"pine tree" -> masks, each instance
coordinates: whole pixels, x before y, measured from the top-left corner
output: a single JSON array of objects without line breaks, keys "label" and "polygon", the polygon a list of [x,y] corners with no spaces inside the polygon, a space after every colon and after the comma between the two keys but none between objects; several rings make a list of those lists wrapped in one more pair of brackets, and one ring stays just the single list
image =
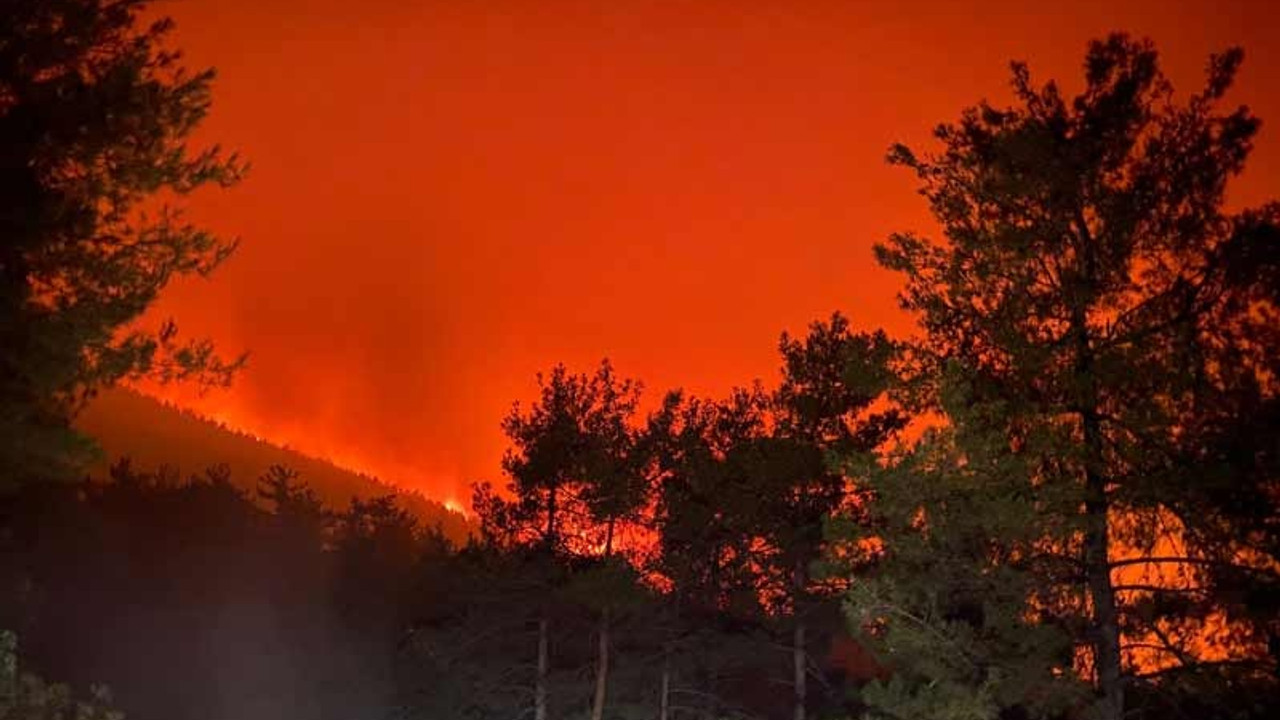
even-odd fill
[{"label": "pine tree", "polygon": [[209,110],[212,70],[188,72],[164,41],[173,23],[163,19],[143,25],[144,0],[2,0],[0,8],[0,156],[0,484],[67,474],[71,451],[84,446],[68,428],[71,416],[97,389],[138,375],[224,383],[238,363],[220,361],[207,341],[178,343],[172,321],[151,332],[134,323],[172,278],[186,274],[208,275],[235,247],[185,220],[174,200],[204,185],[229,186],[241,177],[246,166],[216,148],[192,149],[187,139]]},{"label": "pine tree", "polygon": [[530,553],[545,572],[546,586],[539,618],[534,694],[534,718],[546,718],[548,711],[552,598],[562,598],[569,568],[588,566],[594,571],[587,584],[605,592],[593,594],[599,616],[596,641],[595,681],[590,714],[597,720],[604,715],[609,675],[609,595],[628,585],[628,568],[613,556],[619,529],[632,522],[646,498],[643,461],[635,455],[636,431],[631,422],[641,393],[639,384],[617,376],[606,359],[592,375],[571,373],[560,364],[547,377],[539,376],[540,398],[525,412],[516,405],[502,425],[513,444],[502,463],[511,480],[508,489],[511,499],[500,498],[489,485],[477,485],[473,502],[486,538],[503,548]]},{"label": "pine tree", "polygon": [[865,334],[851,332],[847,319],[837,313],[827,322],[813,322],[806,337],[794,339],[784,333],[778,346],[783,359],[782,384],[768,401],[773,421],[771,432],[748,449],[752,491],[762,500],[757,507],[756,529],[773,550],[770,557],[775,586],[789,606],[794,720],[805,720],[808,705],[807,680],[811,664],[807,637],[818,594],[810,568],[825,549],[825,525],[838,510],[856,501],[858,490],[844,473],[832,468],[827,459],[833,454],[866,454],[874,452],[903,425],[896,409],[872,410],[874,404],[882,399],[892,377],[888,366],[897,349],[882,332]]},{"label": "pine tree", "polygon": [[1244,108],[1218,109],[1243,57],[1238,49],[1211,57],[1204,89],[1180,102],[1174,95],[1150,43],[1114,35],[1088,46],[1084,91],[1068,100],[1054,83],[1035,86],[1025,65],[1013,65],[1014,108],[980,105],[935,132],[942,151],[924,156],[898,145],[889,160],[915,171],[945,240],[898,234],[876,250],[881,263],[907,276],[901,304],[917,315],[924,333],[914,348],[904,395],[945,421],[882,468],[869,467],[882,525],[863,553],[880,560],[874,575],[854,583],[847,605],[855,626],[882,654],[893,676],[863,693],[875,717],[971,718],[1080,716],[1111,720],[1202,706],[1207,716],[1256,716],[1276,698],[1278,553],[1277,371],[1280,367],[1280,316],[1277,312],[1280,204],[1231,213],[1223,207],[1228,181],[1242,170],[1260,123]]},{"label": "pine tree", "polygon": [[763,602],[761,576],[753,545],[751,525],[760,498],[752,493],[741,459],[743,449],[765,434],[765,393],[758,388],[736,390],[725,400],[704,400],[670,392],[659,409],[649,419],[645,435],[653,465],[655,504],[653,523],[657,547],[648,569],[666,581],[656,624],[661,630],[658,706],[659,720],[670,720],[677,708],[706,717],[722,717],[734,709],[734,702],[720,687],[722,679],[744,669],[767,667],[772,657],[764,630],[768,614]]},{"label": "pine tree", "polygon": [[[759,384],[717,402],[687,400],[673,393],[649,423],[657,460],[657,523],[660,549],[656,568],[671,583],[668,599],[673,648],[682,638],[683,625],[708,618],[786,627],[789,655],[787,683],[792,686],[791,715],[797,720],[805,719],[813,702],[807,689],[816,664],[810,653],[821,612],[835,603],[829,589],[810,572],[826,546],[824,527],[838,510],[857,500],[859,491],[848,476],[830,467],[828,457],[835,453],[872,453],[903,424],[897,410],[876,408],[893,377],[888,366],[898,349],[883,333],[853,333],[846,318],[835,313],[829,321],[813,323],[804,338],[796,339],[784,334],[778,346],[783,359],[782,384],[772,393]],[[717,654],[701,649],[711,660]]]}]

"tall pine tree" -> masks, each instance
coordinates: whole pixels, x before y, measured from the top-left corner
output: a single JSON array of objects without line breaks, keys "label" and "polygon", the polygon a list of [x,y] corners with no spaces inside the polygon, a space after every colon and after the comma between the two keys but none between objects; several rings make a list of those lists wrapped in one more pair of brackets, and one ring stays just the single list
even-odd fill
[{"label": "tall pine tree", "polygon": [[1277,385],[1280,356],[1278,204],[1231,213],[1224,202],[1228,181],[1242,170],[1260,123],[1244,107],[1220,109],[1243,55],[1236,49],[1211,57],[1204,89],[1184,99],[1174,95],[1150,43],[1115,34],[1088,47],[1083,92],[1067,99],[1053,82],[1036,86],[1024,64],[1013,65],[1014,107],[977,106],[935,132],[942,150],[926,156],[895,146],[889,161],[915,171],[945,239],[900,234],[876,250],[881,263],[906,275],[902,306],[916,314],[924,333],[913,350],[912,398],[946,422],[872,474],[883,543],[862,546],[881,561],[874,574],[854,585],[847,603],[856,628],[882,652],[893,678],[864,692],[872,717],[1087,717],[1110,720],[1195,708],[1194,716],[1259,716],[1276,697],[1278,552]]},{"label": "tall pine tree", "polygon": [[857,501],[859,490],[845,473],[833,469],[827,459],[833,454],[868,455],[884,444],[903,423],[896,409],[874,407],[891,384],[889,364],[896,354],[896,346],[882,333],[853,333],[846,318],[837,313],[826,322],[814,322],[805,337],[796,340],[784,334],[778,347],[783,359],[782,382],[770,401],[774,421],[771,434],[755,446],[754,490],[765,500],[758,505],[758,530],[773,550],[771,571],[790,614],[793,720],[805,720],[808,702],[808,677],[811,672],[808,632],[823,590],[815,585],[810,566],[820,558],[825,546],[825,525],[839,509]]},{"label": "tall pine tree", "polygon": [[178,343],[172,322],[150,332],[133,324],[172,278],[185,274],[209,274],[235,247],[185,219],[172,201],[204,185],[231,185],[246,169],[234,155],[189,146],[189,136],[209,111],[212,70],[189,72],[165,41],[172,24],[169,20],[144,21],[145,0],[4,0],[0,2],[0,196],[0,485],[66,474],[73,450],[84,444],[68,429],[71,416],[99,388],[136,375],[223,383],[237,364],[220,361],[207,341]]},{"label": "tall pine tree", "polygon": [[[528,554],[544,575],[545,590],[539,600],[537,653],[533,693],[535,720],[548,718],[551,622],[556,598],[563,600],[569,570],[591,566],[597,589],[609,591],[627,576],[623,563],[612,557],[618,535],[647,498],[642,474],[645,464],[635,456],[636,431],[631,422],[639,399],[640,385],[617,376],[607,360],[592,374],[573,374],[560,364],[547,376],[539,376],[540,398],[525,412],[517,404],[502,424],[513,445],[502,464],[511,479],[505,499],[486,484],[477,486],[473,502],[486,538],[501,547]],[[609,674],[609,600],[605,596],[598,606],[595,682],[591,706],[593,720],[603,717]]]}]

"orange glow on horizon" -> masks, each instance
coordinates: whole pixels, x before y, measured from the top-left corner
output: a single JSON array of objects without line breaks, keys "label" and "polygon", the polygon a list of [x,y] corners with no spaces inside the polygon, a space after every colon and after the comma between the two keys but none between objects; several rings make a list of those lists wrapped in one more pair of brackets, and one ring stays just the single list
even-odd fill
[{"label": "orange glow on horizon", "polygon": [[1040,6],[1015,2],[891,4],[773,0],[685,3],[532,1],[471,3],[191,0],[156,4],[178,21],[175,40],[192,67],[217,66],[213,111],[199,137],[242,152],[253,165],[240,187],[193,197],[192,218],[244,241],[238,253],[208,281],[185,281],[166,291],[155,314],[176,317],[185,336],[211,336],[228,354],[249,350],[250,365],[230,390],[200,395],[189,389],[165,388],[160,396],[243,431],[461,506],[472,480],[500,480],[501,420],[513,401],[535,394],[534,374],[560,361],[585,370],[607,355],[621,374],[644,380],[650,402],[673,386],[711,395],[777,373],[777,336],[841,309],[858,328],[911,329],[893,300],[898,279],[874,265],[870,247],[893,231],[932,228],[909,173],[884,165],[885,150],[894,140],[927,146],[931,128],[982,98],[1008,101],[1008,61],[1026,58],[1036,77],[1078,87],[1085,42],[1117,28],[1153,38],[1180,93],[1197,88],[1208,53],[1242,43],[1247,60],[1229,101],[1248,103],[1265,122],[1250,168],[1233,197],[1250,205],[1274,194],[1274,167],[1280,167],[1280,74],[1277,15],[1263,3],[1087,2]]}]

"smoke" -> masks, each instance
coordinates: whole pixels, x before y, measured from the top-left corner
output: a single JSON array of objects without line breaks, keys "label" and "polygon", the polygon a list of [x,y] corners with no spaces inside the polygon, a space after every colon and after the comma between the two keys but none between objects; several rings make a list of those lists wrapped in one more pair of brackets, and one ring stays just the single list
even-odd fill
[{"label": "smoke", "polygon": [[[240,251],[212,280],[184,283],[165,295],[156,315],[175,315],[189,333],[213,336],[228,351],[250,350],[250,366],[230,391],[199,398],[178,390],[165,395],[246,430],[446,499],[466,499],[469,481],[496,476],[504,442],[497,425],[512,401],[532,395],[534,373],[560,361],[587,368],[604,356],[657,392],[672,385],[710,393],[774,373],[776,335],[840,308],[859,326],[910,327],[894,305],[895,278],[873,266],[871,245],[895,230],[930,228],[911,178],[881,161],[891,141],[926,145],[932,122],[1006,84],[1009,58],[1031,58],[1036,75],[1074,77],[1085,40],[1110,27],[1154,35],[1174,75],[1197,75],[1208,51],[1243,40],[1251,53],[1240,90],[1264,117],[1280,117],[1279,81],[1251,69],[1280,64],[1264,18],[1144,3],[1056,9],[1054,47],[1038,44],[1045,18],[1032,8],[967,8],[964,16],[844,3],[680,4],[615,3],[425,4],[273,3],[229,1],[162,5],[178,19],[177,41],[191,64],[218,66],[214,111],[200,137],[243,151],[254,167],[240,188],[193,198],[192,217],[245,240]],[[1255,168],[1276,165],[1277,143],[1264,135]]]}]

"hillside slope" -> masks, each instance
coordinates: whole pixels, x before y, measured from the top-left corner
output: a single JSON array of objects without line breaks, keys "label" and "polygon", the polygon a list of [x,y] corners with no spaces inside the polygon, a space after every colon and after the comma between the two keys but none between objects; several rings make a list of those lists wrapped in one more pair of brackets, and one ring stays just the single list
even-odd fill
[{"label": "hillside slope", "polygon": [[367,498],[392,494],[427,527],[439,525],[448,537],[459,542],[467,537],[471,526],[465,516],[419,494],[403,490],[376,479],[262,440],[141,394],[125,389],[115,389],[101,394],[79,417],[76,424],[79,429],[97,440],[104,452],[103,460],[92,470],[95,475],[104,473],[109,464],[123,457],[129,457],[137,468],[152,469],[164,465],[176,467],[183,475],[201,473],[209,466],[221,463],[228,466],[237,485],[252,491],[258,479],[273,463],[293,468],[325,503],[335,509],[345,508],[354,497]]}]

